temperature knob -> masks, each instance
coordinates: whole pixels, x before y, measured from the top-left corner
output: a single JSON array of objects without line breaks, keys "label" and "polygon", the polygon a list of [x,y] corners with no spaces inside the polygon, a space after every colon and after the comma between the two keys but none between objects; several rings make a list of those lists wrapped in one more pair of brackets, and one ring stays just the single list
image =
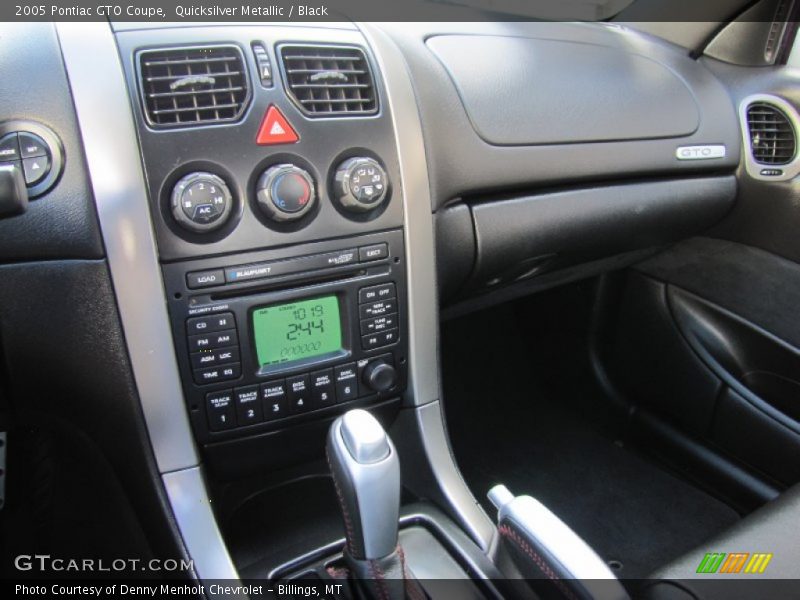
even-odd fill
[{"label": "temperature knob", "polygon": [[338,200],[345,209],[354,212],[366,212],[379,206],[386,197],[388,185],[388,177],[381,165],[375,159],[364,157],[356,157],[344,161],[338,168],[335,174],[335,193]]},{"label": "temperature knob", "polygon": [[280,164],[267,169],[261,176],[257,183],[257,199],[260,207],[269,218],[281,222],[294,221],[301,218],[311,210],[316,200],[313,180],[309,173],[294,164]]},{"label": "temperature knob", "polygon": [[209,232],[219,228],[229,219],[233,202],[231,192],[223,180],[219,176],[206,172],[194,172],[185,176],[178,181],[173,189],[171,200],[171,211],[176,222],[186,229],[195,232]]}]

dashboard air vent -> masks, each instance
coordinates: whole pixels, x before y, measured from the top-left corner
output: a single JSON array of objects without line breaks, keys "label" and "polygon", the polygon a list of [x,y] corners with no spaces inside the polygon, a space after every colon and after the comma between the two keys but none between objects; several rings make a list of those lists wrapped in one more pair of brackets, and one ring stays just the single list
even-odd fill
[{"label": "dashboard air vent", "polygon": [[753,157],[756,163],[767,165],[782,165],[790,163],[795,158],[796,148],[796,138],[794,129],[789,119],[784,112],[769,103],[757,102],[749,105],[747,109],[747,121]]},{"label": "dashboard air vent", "polygon": [[369,64],[364,53],[360,48],[343,46],[283,45],[280,49],[288,93],[303,112],[312,117],[339,116],[358,116],[375,113],[378,109],[376,92]]},{"label": "dashboard air vent", "polygon": [[159,127],[190,126],[235,121],[241,117],[248,99],[248,79],[242,52],[237,46],[204,46],[188,48],[175,48],[143,51],[139,55],[140,80],[146,117],[151,125]]}]

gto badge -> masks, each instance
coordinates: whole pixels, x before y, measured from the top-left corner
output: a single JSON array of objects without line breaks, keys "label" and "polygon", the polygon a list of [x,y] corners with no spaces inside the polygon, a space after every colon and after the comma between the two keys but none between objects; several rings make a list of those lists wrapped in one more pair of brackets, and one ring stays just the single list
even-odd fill
[{"label": "gto badge", "polygon": [[676,151],[676,158],[679,160],[704,160],[709,159],[724,158],[726,154],[726,145],[699,145],[697,146],[686,146],[678,147]]}]

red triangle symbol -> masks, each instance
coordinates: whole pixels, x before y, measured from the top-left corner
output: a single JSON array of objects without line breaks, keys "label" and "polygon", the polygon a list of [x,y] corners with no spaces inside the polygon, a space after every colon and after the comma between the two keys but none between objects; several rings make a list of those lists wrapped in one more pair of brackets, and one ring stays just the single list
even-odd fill
[{"label": "red triangle symbol", "polygon": [[279,109],[275,105],[270,105],[266,113],[259,130],[256,141],[257,145],[268,145],[294,143],[299,140],[299,136]]}]

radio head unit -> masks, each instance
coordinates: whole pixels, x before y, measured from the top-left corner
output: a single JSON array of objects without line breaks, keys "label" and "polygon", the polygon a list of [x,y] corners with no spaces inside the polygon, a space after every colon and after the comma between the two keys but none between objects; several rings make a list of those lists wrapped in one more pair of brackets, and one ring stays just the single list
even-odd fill
[{"label": "radio head unit", "polygon": [[199,442],[205,444],[281,429],[298,422],[331,416],[355,406],[364,406],[399,396],[406,389],[407,354],[406,280],[402,229],[387,232],[268,251],[167,264],[163,265],[176,352],[191,421]]}]

